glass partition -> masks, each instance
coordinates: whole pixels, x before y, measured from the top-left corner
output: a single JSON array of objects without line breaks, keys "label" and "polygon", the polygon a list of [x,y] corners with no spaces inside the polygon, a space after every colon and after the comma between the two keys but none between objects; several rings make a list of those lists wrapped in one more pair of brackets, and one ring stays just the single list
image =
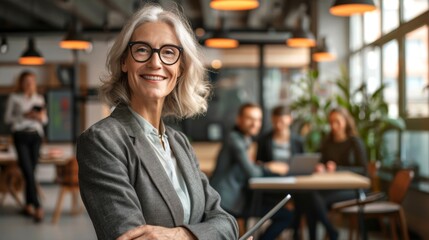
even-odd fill
[{"label": "glass partition", "polygon": [[387,33],[391,31],[399,26],[399,0],[383,0],[382,11],[382,31],[383,33]]},{"label": "glass partition", "polygon": [[406,81],[406,112],[408,117],[425,117],[429,116],[429,109],[428,68],[428,27],[426,25],[406,34],[405,41]]},{"label": "glass partition", "polygon": [[[419,15],[428,10],[428,0],[403,0],[404,21],[407,21],[412,19]],[[392,0],[386,0],[390,2]]]},{"label": "glass partition", "polygon": [[383,58],[383,68],[382,66],[383,72],[382,77],[383,81],[386,85],[383,93],[385,101],[388,103],[389,116],[395,118],[399,116],[399,112],[398,103],[399,99],[398,94],[399,90],[398,89],[398,42],[395,40],[393,40],[383,45],[383,50],[382,54]]}]

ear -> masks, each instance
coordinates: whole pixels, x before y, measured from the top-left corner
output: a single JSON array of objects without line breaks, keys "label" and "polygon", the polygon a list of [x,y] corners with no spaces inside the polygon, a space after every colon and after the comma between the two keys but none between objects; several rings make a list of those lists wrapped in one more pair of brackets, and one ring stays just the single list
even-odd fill
[{"label": "ear", "polygon": [[126,63],[126,56],[122,56],[124,57],[121,57],[121,68],[122,72],[126,72],[124,73],[128,72],[128,67]]}]

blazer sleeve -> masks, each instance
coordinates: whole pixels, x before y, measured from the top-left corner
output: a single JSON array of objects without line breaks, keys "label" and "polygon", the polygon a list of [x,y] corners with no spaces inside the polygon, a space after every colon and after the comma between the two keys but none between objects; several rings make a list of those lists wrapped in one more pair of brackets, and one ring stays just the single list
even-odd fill
[{"label": "blazer sleeve", "polygon": [[230,135],[231,139],[232,140],[228,143],[231,144],[231,151],[232,157],[240,166],[243,170],[247,178],[256,177],[261,177],[269,174],[268,170],[266,170],[261,166],[256,165],[250,160],[248,155],[247,154],[247,149],[244,143],[237,134],[232,134]]},{"label": "blazer sleeve", "polygon": [[82,199],[93,223],[98,239],[115,239],[128,230],[135,227],[145,224],[138,198],[133,187],[130,182],[128,170],[127,155],[124,144],[120,138],[105,133],[115,131],[113,130],[106,131],[99,128],[91,128],[83,133],[79,138],[77,142],[77,158],[79,166],[79,182]]},{"label": "blazer sleeve", "polygon": [[220,196],[210,185],[207,177],[199,168],[199,164],[195,154],[189,142],[183,134],[182,135],[186,144],[187,149],[192,157],[193,166],[195,167],[199,174],[200,180],[203,186],[204,192],[204,199],[199,199],[204,202],[204,210],[203,219],[198,223],[195,224],[183,225],[189,230],[200,240],[210,240],[214,239],[225,240],[238,239],[238,227],[237,223],[233,217],[221,208],[220,203]]}]

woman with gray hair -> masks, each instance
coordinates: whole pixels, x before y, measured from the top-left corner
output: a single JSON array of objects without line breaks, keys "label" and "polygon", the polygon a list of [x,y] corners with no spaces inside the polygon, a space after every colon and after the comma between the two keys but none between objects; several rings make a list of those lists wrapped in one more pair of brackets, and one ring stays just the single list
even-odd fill
[{"label": "woman with gray hair", "polygon": [[77,157],[79,165],[79,178],[82,197],[99,239],[237,239],[237,225],[234,218],[221,209],[219,195],[209,184],[205,175],[200,171],[196,157],[185,135],[163,124],[162,116],[174,116],[180,118],[188,117],[204,112],[207,107],[207,98],[210,88],[200,54],[200,49],[185,18],[177,9],[168,11],[156,5],[147,5],[134,14],[118,36],[108,55],[107,66],[109,73],[103,81],[101,95],[114,109],[110,116],[93,125],[80,136],[77,143]]}]

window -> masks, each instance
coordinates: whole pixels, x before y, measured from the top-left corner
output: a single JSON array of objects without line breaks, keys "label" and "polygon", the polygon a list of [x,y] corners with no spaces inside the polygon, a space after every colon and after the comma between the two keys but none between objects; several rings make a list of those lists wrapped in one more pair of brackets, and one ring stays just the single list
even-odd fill
[{"label": "window", "polygon": [[[419,15],[424,12],[428,10],[428,0],[403,0],[404,16],[404,21],[408,21]],[[388,1],[392,1],[390,0],[385,0]]]},{"label": "window", "polygon": [[406,78],[406,112],[408,117],[425,117],[429,116],[429,96],[427,87],[428,85],[428,27],[426,25],[406,34],[405,44]]},{"label": "window", "polygon": [[381,83],[380,76],[380,50],[377,46],[376,48],[366,49],[365,54],[365,65],[364,70],[365,68],[364,75],[365,73],[364,82],[366,83],[368,95],[374,93],[377,88],[379,88]]},{"label": "window", "polygon": [[363,42],[362,39],[363,34],[362,33],[362,16],[360,15],[352,15],[350,18],[350,47],[352,51],[357,50],[362,47]]},{"label": "window", "polygon": [[355,54],[351,57],[350,64],[350,68],[349,66],[350,72],[350,86],[352,91],[356,90],[362,83],[362,72],[363,72],[361,55],[360,52]]},{"label": "window", "polygon": [[[370,43],[380,37],[381,33],[380,20],[381,22],[380,10],[378,7],[376,10],[369,12],[365,13],[364,16],[364,42],[366,43]],[[380,5],[378,0],[377,2],[377,0],[373,2],[378,6]]]},{"label": "window", "polygon": [[387,33],[394,29],[398,27],[399,23],[399,0],[383,0],[382,13],[382,31],[383,33]]},{"label": "window", "polygon": [[383,46],[383,73],[382,75],[383,81],[386,85],[383,93],[385,101],[388,103],[389,112],[389,116],[394,118],[399,116],[399,112],[398,103],[399,99],[398,94],[398,43],[396,40],[392,40]]},{"label": "window", "polygon": [[404,165],[409,165],[413,166],[415,165],[419,166],[419,172],[420,176],[429,177],[429,131],[407,131],[403,134],[402,141],[402,154],[401,158]]}]

